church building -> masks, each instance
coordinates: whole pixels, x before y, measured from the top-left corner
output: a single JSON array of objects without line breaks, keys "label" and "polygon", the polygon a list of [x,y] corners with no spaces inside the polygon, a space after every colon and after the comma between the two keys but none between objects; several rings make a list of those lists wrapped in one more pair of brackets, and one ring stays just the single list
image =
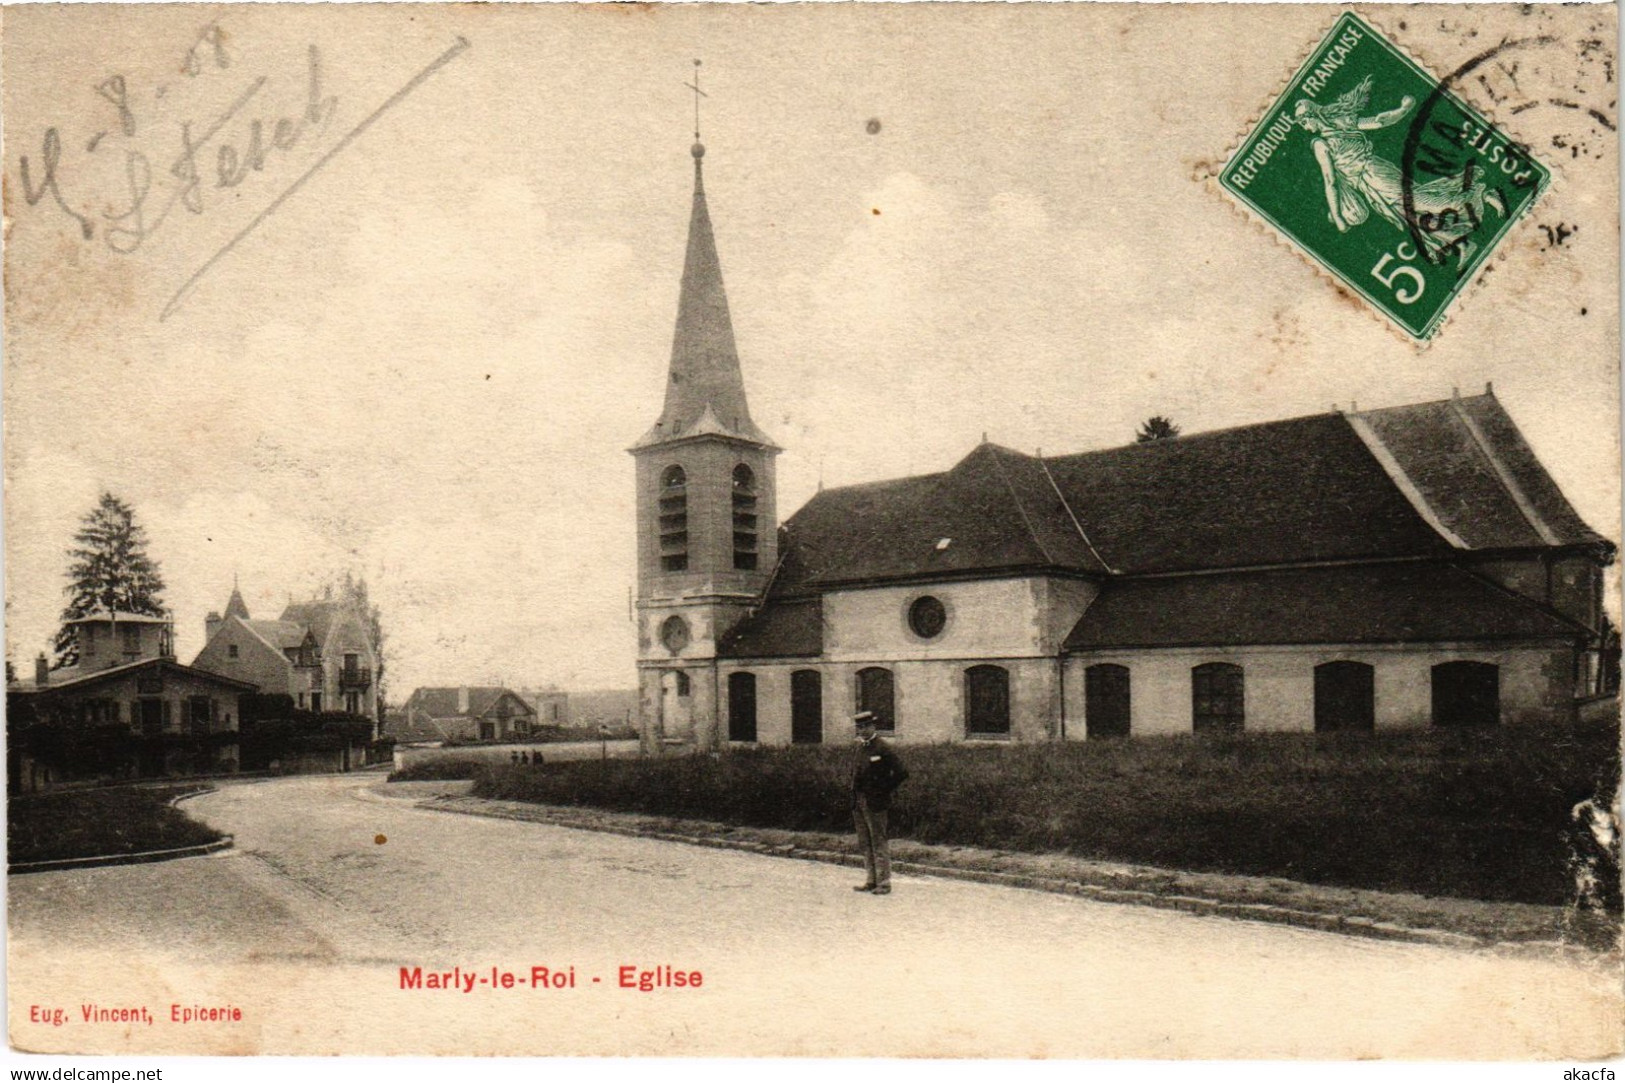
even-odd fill
[{"label": "church building", "polygon": [[1040,457],[984,442],[943,473],[823,490],[779,526],[773,468],[780,450],[750,417],[702,179],[704,147],[695,142],[692,213],[663,412],[636,446],[640,733],[646,753],[850,740],[852,713],[870,708],[896,741],[1048,741],[1199,732],[1361,730],[1565,721],[1602,686],[1603,573],[1615,547],[1580,520],[1489,387],[1482,394],[1385,409],[1335,412],[1072,455]]}]

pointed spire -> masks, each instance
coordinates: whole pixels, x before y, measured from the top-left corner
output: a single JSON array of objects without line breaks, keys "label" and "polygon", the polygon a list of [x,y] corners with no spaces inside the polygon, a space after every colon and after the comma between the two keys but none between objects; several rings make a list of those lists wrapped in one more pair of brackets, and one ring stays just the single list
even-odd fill
[{"label": "pointed spire", "polygon": [[[771,443],[750,418],[703,182],[704,145],[696,140],[691,149],[694,165],[694,185],[691,217],[664,408],[658,423],[639,443],[639,447],[701,433],[691,431],[704,418],[706,431],[767,445]],[[696,103],[699,96],[696,71]]]},{"label": "pointed spire", "polygon": [[225,617],[237,617],[243,619],[249,619],[249,612],[239,588],[236,574],[234,572],[234,586],[225,611]]}]

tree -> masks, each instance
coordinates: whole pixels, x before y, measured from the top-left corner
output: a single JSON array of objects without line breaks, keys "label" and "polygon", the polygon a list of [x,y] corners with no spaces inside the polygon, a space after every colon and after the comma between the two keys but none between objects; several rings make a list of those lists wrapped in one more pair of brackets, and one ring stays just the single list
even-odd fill
[{"label": "tree", "polygon": [[385,672],[385,648],[386,636],[382,628],[380,609],[370,602],[365,578],[355,579],[347,570],[341,589],[343,596],[361,616],[365,624],[375,659],[374,682],[378,721],[382,721],[385,702],[384,676]]},{"label": "tree", "polygon": [[1181,429],[1168,418],[1158,415],[1150,418],[1141,425],[1136,435],[1136,442],[1142,443],[1175,438],[1180,435]]},{"label": "tree", "polygon": [[96,612],[110,610],[159,617],[167,615],[160,596],[165,588],[158,563],[148,556],[145,530],[135,522],[132,508],[108,492],[103,492],[96,507],[82,519],[81,527],[74,536],[75,547],[69,549],[68,585],[65,590],[69,600],[61,615],[63,625],[54,639],[55,669],[78,662],[78,646],[74,628],[68,623]]}]

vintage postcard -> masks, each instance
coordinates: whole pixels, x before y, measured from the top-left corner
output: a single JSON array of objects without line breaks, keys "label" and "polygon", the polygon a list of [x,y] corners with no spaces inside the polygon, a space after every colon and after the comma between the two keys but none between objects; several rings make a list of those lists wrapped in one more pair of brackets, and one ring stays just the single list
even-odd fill
[{"label": "vintage postcard", "polygon": [[1619,159],[1614,6],[1046,5],[21,5],[4,10],[4,465],[8,866],[6,1008],[13,1061],[50,1054],[1608,1061],[1624,1042],[1619,863]]}]

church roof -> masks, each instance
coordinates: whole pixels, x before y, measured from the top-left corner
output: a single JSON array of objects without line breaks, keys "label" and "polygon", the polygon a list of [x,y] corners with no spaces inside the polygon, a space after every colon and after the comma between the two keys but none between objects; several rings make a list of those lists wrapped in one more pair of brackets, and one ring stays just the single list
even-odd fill
[{"label": "church roof", "polygon": [[813,598],[768,605],[738,625],[723,637],[718,647],[719,656],[736,659],[794,657],[817,657],[823,653],[822,604],[820,599]]},{"label": "church roof", "polygon": [[238,587],[235,584],[223,616],[230,617],[234,616],[246,620],[250,617],[249,611]]},{"label": "church roof", "polygon": [[1578,625],[1463,569],[1429,563],[1359,565],[1109,581],[1064,642],[1066,650],[1266,644],[1386,643],[1555,638],[1569,639],[1587,632]]},{"label": "church roof", "polygon": [[948,472],[822,491],[786,522],[775,597],[795,597],[842,585],[1040,570],[1097,576],[1169,573],[1342,561],[1448,557],[1451,553],[1528,547],[1610,545],[1578,518],[1492,394],[1356,414],[1323,414],[1044,460],[990,444],[981,445]]},{"label": "church roof", "polygon": [[1577,516],[1492,393],[1349,415],[1351,424],[1370,444],[1376,457],[1393,459],[1388,470],[1401,490],[1460,547],[1478,549],[1597,543],[1604,541]]},{"label": "church roof", "polygon": [[818,494],[786,523],[785,559],[777,577],[787,592],[863,580],[924,576],[949,576],[1003,569],[1062,568],[1094,572],[1106,571],[1071,522],[1037,460],[992,444],[983,444],[948,472],[892,481],[833,489]]},{"label": "church roof", "polygon": [[723,280],[704,192],[702,166],[704,147],[697,143],[693,147],[695,166],[692,210],[664,408],[659,420],[638,442],[637,448],[703,435],[719,435],[766,445],[772,444],[750,418]]}]

